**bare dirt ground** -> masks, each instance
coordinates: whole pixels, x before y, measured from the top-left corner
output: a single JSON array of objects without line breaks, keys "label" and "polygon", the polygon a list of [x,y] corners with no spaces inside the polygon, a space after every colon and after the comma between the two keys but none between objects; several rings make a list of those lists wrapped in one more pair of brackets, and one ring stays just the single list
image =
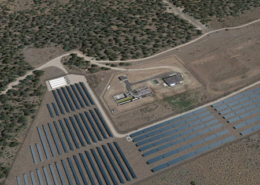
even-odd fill
[{"label": "bare dirt ground", "polygon": [[258,133],[229,145],[222,148],[209,154],[189,162],[174,169],[159,175],[151,179],[147,179],[143,182],[137,184],[142,185],[185,185],[189,185],[191,181],[195,182],[199,185],[255,185],[259,185],[259,177],[260,169],[259,164],[260,154],[259,150],[260,144],[260,134]]},{"label": "bare dirt ground", "polygon": [[32,66],[36,68],[43,65],[44,64],[51,59],[64,53],[65,53],[61,46],[49,46],[51,47],[41,48],[29,48],[24,50],[23,52],[26,62],[27,62],[32,65]]}]

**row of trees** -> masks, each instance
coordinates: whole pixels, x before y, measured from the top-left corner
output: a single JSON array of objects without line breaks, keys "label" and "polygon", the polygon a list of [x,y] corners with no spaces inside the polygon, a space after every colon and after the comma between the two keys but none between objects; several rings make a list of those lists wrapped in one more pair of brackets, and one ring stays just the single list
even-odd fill
[{"label": "row of trees", "polygon": [[170,0],[168,1],[172,2],[175,6],[184,8],[183,12],[188,14],[196,18],[197,19],[201,20],[202,23],[206,23],[210,21],[213,16],[218,18],[221,19],[230,16],[237,16],[243,13],[244,11],[252,9],[254,7],[260,7],[260,1],[256,0],[195,0]]}]

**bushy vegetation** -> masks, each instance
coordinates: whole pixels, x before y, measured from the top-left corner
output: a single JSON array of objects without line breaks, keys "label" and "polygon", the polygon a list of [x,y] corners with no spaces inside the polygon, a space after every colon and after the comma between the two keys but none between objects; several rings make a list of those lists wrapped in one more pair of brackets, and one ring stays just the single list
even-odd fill
[{"label": "bushy vegetation", "polygon": [[27,70],[33,69],[25,60],[21,52],[25,47],[36,47],[41,48],[53,44],[62,45],[64,50],[79,49],[89,56],[94,57],[98,60],[124,60],[146,57],[165,49],[188,41],[199,33],[191,24],[170,13],[165,12],[165,4],[160,0],[71,0],[68,4],[62,5],[55,0],[35,0],[31,8],[23,11],[11,12],[8,8],[8,6],[0,5],[0,31],[0,69],[1,73],[0,86],[0,91],[5,89],[7,85],[18,77],[24,75]]},{"label": "bushy vegetation", "polygon": [[62,63],[70,68],[77,67],[78,67],[82,69],[87,69],[90,65],[90,61],[86,61],[84,58],[76,56],[78,55],[76,54],[70,54],[70,58]]},{"label": "bushy vegetation", "polygon": [[244,11],[249,10],[254,7],[260,7],[260,1],[258,0],[170,0],[168,1],[172,2],[175,6],[184,8],[183,12],[188,14],[196,18],[197,19],[201,20],[202,23],[206,23],[210,21],[213,16],[214,16],[220,19],[224,18],[228,16],[237,16],[243,13]]},{"label": "bushy vegetation", "polygon": [[[28,76],[12,89],[7,92],[6,94],[0,95],[0,153],[1,161],[6,158],[5,153],[8,153],[9,148],[19,146],[19,142],[17,140],[18,133],[26,128],[28,128],[28,124],[32,121],[36,113],[41,100],[41,98],[45,91],[45,87],[40,84],[40,76],[43,75],[43,71],[34,71],[33,74]],[[9,171],[9,164],[0,162],[0,179],[6,177]]]}]

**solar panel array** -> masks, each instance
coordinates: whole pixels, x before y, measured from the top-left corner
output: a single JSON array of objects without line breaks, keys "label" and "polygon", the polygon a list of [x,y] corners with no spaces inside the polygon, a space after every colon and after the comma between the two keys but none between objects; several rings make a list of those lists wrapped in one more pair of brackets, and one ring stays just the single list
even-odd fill
[{"label": "solar panel array", "polygon": [[[193,150],[193,152],[188,156],[192,157],[197,155],[195,147],[204,145],[208,145],[208,149],[224,144],[226,140],[224,140],[221,142],[223,138],[228,137],[229,133],[228,129],[223,130],[222,126],[223,126],[207,108],[203,108],[184,115],[142,130],[141,130],[130,135],[133,139],[142,154],[143,157],[146,157],[147,163],[148,165],[155,163],[156,167],[152,168],[153,173],[163,168],[170,166],[167,161],[165,164],[165,160],[170,160],[177,155],[184,155],[178,158],[178,163],[188,158],[185,153],[189,150]],[[216,144],[210,144],[215,141]]]},{"label": "solar panel array", "polygon": [[[48,123],[48,126],[42,124],[42,129],[41,127],[37,127],[38,132],[46,158],[46,159],[50,159],[50,153],[53,158],[57,155],[62,155],[63,152],[68,153],[68,150],[74,151],[75,148],[79,149],[80,148],[103,140],[113,136],[111,132],[99,111],[95,107],[95,113],[92,109],[88,112],[80,113],[77,115],[71,116],[68,118],[61,119],[57,122],[53,120],[53,123]],[[37,158],[32,145],[30,147],[34,163],[37,163]],[[43,156],[41,152],[41,148],[37,145],[37,149],[40,161],[44,161]]]},{"label": "solar panel array", "polygon": [[[85,108],[85,106],[95,105],[95,103],[83,82],[68,86],[59,88],[60,89],[52,90],[52,92],[54,97],[56,101],[56,103],[52,103],[52,108],[49,103],[47,105],[50,115],[53,119],[56,116],[60,116],[60,114],[64,114],[77,111],[76,110],[76,109],[80,110],[81,108]],[[58,105],[59,109],[57,108],[56,104]]]},{"label": "solar panel array", "polygon": [[125,156],[117,142],[112,143],[114,144],[108,143],[107,145],[103,145],[82,153],[75,154],[71,157],[67,157],[59,161],[54,162],[54,164],[50,164],[46,166],[41,167],[29,172],[31,178],[27,178],[27,174],[23,174],[23,181],[20,177],[16,177],[18,185],[30,185],[28,184],[37,185],[53,185],[51,184],[59,185],[63,185],[67,184],[72,185],[102,184],[115,185],[127,182],[137,177],[131,166]]},{"label": "solar panel array", "polygon": [[246,121],[243,121],[233,126],[234,129],[238,129],[243,130],[239,133],[243,136],[259,129],[259,126],[254,124],[259,122],[260,118],[260,116],[256,116],[260,113],[260,87],[259,87],[237,95],[214,104],[212,106],[219,114],[223,116],[223,118],[227,120],[227,122],[232,124],[233,123],[241,121],[246,119]]}]

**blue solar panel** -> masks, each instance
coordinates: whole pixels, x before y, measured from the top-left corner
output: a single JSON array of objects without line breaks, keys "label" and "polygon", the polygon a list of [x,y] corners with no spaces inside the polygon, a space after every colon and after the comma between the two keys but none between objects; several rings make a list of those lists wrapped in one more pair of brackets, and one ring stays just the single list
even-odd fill
[{"label": "blue solar panel", "polygon": [[215,135],[218,137],[222,135],[226,135],[225,134],[229,133],[228,129],[225,130],[220,132]]},{"label": "blue solar panel", "polygon": [[220,141],[213,143],[209,145],[210,150],[211,149],[216,147],[222,144],[221,141]]},{"label": "blue solar panel", "polygon": [[42,162],[44,161],[41,151],[39,144],[36,144],[36,146],[40,159],[41,163]]},{"label": "blue solar panel", "polygon": [[69,164],[72,172],[77,185],[80,185],[80,182],[75,169],[71,159],[69,158],[67,158]]},{"label": "blue solar panel", "polygon": [[54,181],[54,184],[57,185],[59,184],[55,174],[53,166],[50,164],[49,163],[49,167]]},{"label": "blue solar panel", "polygon": [[110,130],[105,121],[103,118],[103,117],[100,112],[97,108],[94,108],[94,109],[96,112],[101,121],[107,132],[110,137],[113,137],[113,135]]},{"label": "blue solar panel", "polygon": [[174,155],[178,153],[178,150],[176,149],[174,150],[173,150],[162,155],[165,159],[166,158],[170,156]]},{"label": "blue solar panel", "polygon": [[81,122],[78,116],[76,115],[74,115],[81,130],[81,132],[82,132],[85,139],[88,144],[92,144],[91,143],[84,129],[84,127],[83,127]]},{"label": "blue solar panel", "polygon": [[85,114],[87,117],[92,127],[92,128],[94,131],[99,141],[102,141],[102,139],[97,129],[96,128],[96,127],[91,118],[88,112],[85,112]]},{"label": "blue solar panel", "polygon": [[86,151],[85,152],[85,153],[92,168],[97,179],[99,183],[99,185],[103,185],[103,184],[97,170],[91,158],[90,154]]},{"label": "blue solar panel", "polygon": [[215,125],[209,128],[211,131],[215,129],[219,128],[223,125],[222,124],[219,124]]},{"label": "blue solar panel", "polygon": [[218,102],[212,105],[212,107],[216,107],[223,104],[223,102],[221,101],[219,102]]},{"label": "blue solar panel", "polygon": [[154,149],[152,150],[151,150],[142,154],[143,157],[145,157],[152,154],[158,152],[156,151],[158,150]]},{"label": "blue solar panel", "polygon": [[55,161],[55,165],[57,169],[59,175],[62,185],[63,185],[67,184],[65,183],[65,179],[63,177],[62,172],[58,163],[56,162]]},{"label": "blue solar panel", "polygon": [[92,176],[88,166],[84,157],[82,153],[79,153],[81,160],[84,166],[90,180],[92,184],[95,184],[95,182]]},{"label": "blue solar panel", "polygon": [[82,108],[85,108],[85,106],[82,101],[74,85],[71,85],[72,88],[74,93],[76,96]]},{"label": "blue solar panel", "polygon": [[73,141],[76,147],[76,148],[80,148],[75,136],[73,132],[67,119],[65,118],[64,118],[66,125],[69,131]]},{"label": "blue solar panel", "polygon": [[52,118],[54,118],[54,115],[49,104],[47,104],[47,107]]},{"label": "blue solar panel", "polygon": [[[142,130],[131,134],[130,135],[132,138],[142,134],[144,133],[144,130]],[[152,127],[155,129],[156,129],[156,127]],[[150,128],[151,128],[151,127],[150,126]]]},{"label": "blue solar panel", "polygon": [[65,108],[66,112],[70,113],[70,111],[64,98],[60,90],[61,89],[57,89],[57,91],[59,95],[59,97],[60,97]]},{"label": "blue solar panel", "polygon": [[60,88],[62,89],[63,93],[64,94],[66,99],[69,104],[70,107],[72,111],[75,111],[75,109],[68,95],[68,93],[67,93],[65,88],[64,87]]},{"label": "blue solar panel", "polygon": [[30,148],[32,155],[34,163],[37,164],[38,163],[37,160],[34,150],[33,146],[30,146]]},{"label": "blue solar panel", "polygon": [[52,103],[53,108],[56,114],[56,116],[59,116],[59,113],[57,108],[55,104],[56,103]]},{"label": "blue solar panel", "polygon": [[224,115],[232,111],[230,110],[232,109],[227,109],[225,110],[220,112],[221,115]]},{"label": "blue solar panel", "polygon": [[87,106],[91,106],[90,105],[87,99],[86,98],[86,97],[83,92],[79,85],[80,84],[75,84],[77,88],[80,93],[80,94],[84,101]]},{"label": "blue solar panel", "polygon": [[198,126],[197,126],[192,129],[194,131],[196,131],[200,129],[205,128],[205,125],[203,124]]},{"label": "blue solar panel", "polygon": [[216,138],[218,137],[214,134],[214,135],[209,136],[203,139],[205,143],[206,142]]},{"label": "blue solar panel", "polygon": [[195,121],[191,123],[189,123],[189,126],[192,127],[199,124],[200,122],[201,124],[201,120],[196,120],[198,121]]},{"label": "blue solar panel", "polygon": [[46,167],[42,167],[43,169],[43,170],[47,184],[47,185],[51,185],[51,184],[48,174]]},{"label": "blue solar panel", "polygon": [[199,140],[194,142],[190,144],[193,146],[191,147],[204,143],[204,141],[203,140]]},{"label": "blue solar panel", "polygon": [[25,184],[28,185],[29,185],[28,178],[27,180],[27,175],[25,174],[23,174]]},{"label": "blue solar panel", "polygon": [[193,112],[190,112],[183,115],[179,117],[183,118],[181,119],[186,119],[194,114]]},{"label": "blue solar panel", "polygon": [[92,116],[95,121],[95,122],[99,129],[104,138],[107,139],[107,137],[105,133],[98,120],[93,110],[89,110]]},{"label": "blue solar panel", "polygon": [[91,149],[92,154],[101,172],[103,177],[106,182],[106,184],[110,184],[110,183],[106,174],[102,166],[100,161],[99,160],[95,151],[96,150]]},{"label": "blue solar panel", "polygon": [[182,130],[186,129],[190,127],[189,125],[185,125],[183,126],[182,126],[176,129],[177,133],[178,132]]},{"label": "blue solar panel", "polygon": [[[149,137],[160,133],[163,131],[163,130],[159,129],[161,130],[156,130],[147,134],[148,135],[144,135],[147,136],[143,138]],[[170,128],[172,128],[172,126],[169,127],[169,126],[165,127],[164,126],[164,130],[168,130]],[[143,136],[139,136],[137,139],[140,137],[144,137]],[[135,140],[135,139],[134,138],[134,140]]]},{"label": "blue solar panel", "polygon": [[219,111],[220,111],[229,107],[227,105],[223,105],[219,107],[218,107],[214,110]]},{"label": "blue solar panel", "polygon": [[217,119],[213,120],[212,120],[204,124],[207,126],[214,125],[212,124],[218,123],[218,120]]},{"label": "blue solar panel", "polygon": [[32,182],[33,185],[37,185],[35,179],[34,175],[32,171],[30,171],[30,174]]},{"label": "blue solar panel", "polygon": [[205,146],[205,147],[198,149],[194,152],[197,154],[199,154],[206,151],[210,149],[209,146]]},{"label": "blue solar panel", "polygon": [[250,133],[254,131],[252,128],[248,128],[250,129],[245,130],[240,133],[242,136]]},{"label": "blue solar panel", "polygon": [[67,153],[68,153],[67,148],[65,144],[62,136],[58,127],[57,123],[55,121],[53,122],[56,130],[59,138],[63,147],[64,151]]},{"label": "blue solar panel", "polygon": [[235,136],[231,136],[227,138],[226,138],[220,141],[222,141],[222,143],[229,142],[235,139]]},{"label": "blue solar panel", "polygon": [[66,86],[66,88],[69,93],[71,98],[74,103],[74,104],[77,109],[81,109],[80,108],[77,101],[76,102],[76,98],[75,98],[73,93],[69,86]]},{"label": "blue solar panel", "polygon": [[60,119],[59,122],[61,126],[63,132],[65,136],[67,142],[70,148],[70,150],[74,151],[74,149],[68,135],[63,123]]},{"label": "blue solar panel", "polygon": [[80,112],[80,116],[88,132],[88,133],[90,136],[93,142],[96,142],[96,140],[92,132],[92,131],[89,126],[88,123],[85,118],[83,114],[81,113]]},{"label": "blue solar panel", "polygon": [[[73,118],[74,117],[68,117],[70,118],[70,122],[71,121],[75,131],[76,131],[76,133],[82,146],[86,146],[84,141],[83,140],[79,131]],[[89,143],[90,143],[89,139],[87,139]],[[66,123],[66,119],[64,119],[65,121]]]},{"label": "blue solar panel", "polygon": [[189,144],[187,145],[183,145],[185,146],[180,147],[177,149],[179,153],[180,152],[188,149],[192,146]]},{"label": "blue solar panel", "polygon": [[166,144],[161,146],[157,148],[157,151],[163,150],[171,146],[170,142],[169,144]]},{"label": "blue solar panel", "polygon": [[202,118],[212,113],[209,112],[211,111],[206,111],[208,112],[204,112],[198,115],[196,115],[200,118]]},{"label": "blue solar panel", "polygon": [[62,107],[57,95],[56,91],[52,90],[54,96],[57,103],[62,114],[66,114],[65,113],[63,109],[63,107]]},{"label": "blue solar panel", "polygon": [[205,129],[197,133],[198,136],[206,133],[210,131],[208,128],[206,129]]},{"label": "blue solar panel", "polygon": [[189,118],[185,120],[186,122],[187,123],[195,120],[199,118],[198,116],[194,116],[194,117]]},{"label": "blue solar panel", "polygon": [[17,185],[21,185],[21,182],[20,177],[17,177]]},{"label": "blue solar panel", "polygon": [[134,172],[132,168],[128,162],[128,161],[124,155],[122,151],[117,142],[114,142],[114,146],[115,145],[117,149],[120,154],[120,155],[122,158],[124,162],[131,174],[133,178],[137,178],[137,177]]},{"label": "blue solar panel", "polygon": [[61,149],[60,148],[56,137],[54,133],[54,131],[50,123],[48,123],[49,128],[53,139],[57,150],[60,156],[61,155],[62,155]]},{"label": "blue solar panel", "polygon": [[185,131],[179,134],[182,136],[187,135],[193,132],[194,131],[190,129],[190,130]]},{"label": "blue solar panel", "polygon": [[191,152],[191,153],[186,154],[180,157],[183,159],[181,160],[185,160],[190,158],[196,155],[196,153],[195,152]]},{"label": "blue solar panel", "polygon": [[47,141],[51,150],[53,157],[55,157],[55,153],[53,148],[52,143],[49,136],[47,131],[47,127],[45,125],[41,125],[43,126],[43,129],[47,139]]},{"label": "blue solar panel", "polygon": [[115,185],[119,185],[118,184],[114,175],[112,172],[112,171],[107,162],[103,154],[102,150],[98,147],[97,148],[98,152],[103,162],[103,163],[105,166],[112,180]]},{"label": "blue solar panel", "polygon": [[153,172],[156,172],[163,169],[168,167],[168,164],[166,163],[161,165],[160,165],[152,169]]},{"label": "blue solar panel", "polygon": [[227,121],[230,123],[236,122],[237,121],[241,119],[240,117],[235,117]]},{"label": "blue solar panel", "polygon": [[175,159],[174,159],[168,162],[167,164],[170,166],[178,163],[182,161],[182,158],[180,157]]},{"label": "blue solar panel", "polygon": [[143,135],[138,137],[132,140],[135,142],[137,142],[149,137],[148,135]]},{"label": "blue solar panel", "polygon": [[247,111],[244,107],[243,109],[241,109],[237,111],[235,111],[235,114],[238,115]]},{"label": "blue solar panel", "polygon": [[147,161],[147,164],[151,164],[158,161],[163,159],[164,158],[163,155],[159,155],[161,156],[158,156]]},{"label": "blue solar panel", "polygon": [[210,115],[210,116],[205,117],[201,119],[201,122],[205,122],[210,120],[214,118],[214,115]]},{"label": "blue solar panel", "polygon": [[243,123],[240,123],[234,126],[235,129],[238,129],[243,127],[247,125],[246,122],[241,122]]},{"label": "blue solar panel", "polygon": [[110,163],[112,166],[117,175],[118,178],[121,183],[124,183],[124,181],[116,165],[115,164],[113,159],[105,145],[102,145],[102,147],[106,154],[110,162]]},{"label": "blue solar panel", "polygon": [[85,92],[85,93],[90,101],[92,105],[96,105],[95,104],[90,94],[87,90],[84,83],[82,82],[80,82],[80,84]]},{"label": "blue solar panel", "polygon": [[44,151],[46,155],[46,158],[49,159],[50,159],[50,158],[46,145],[41,131],[40,127],[37,127],[38,132],[40,137],[40,139],[42,143]]},{"label": "blue solar panel", "polygon": [[[257,105],[255,104],[250,106],[249,106],[245,108],[244,107],[244,112],[247,111],[248,111],[252,109],[257,107]],[[238,114],[240,113],[235,112]],[[241,111],[241,113],[242,113],[242,112]]]},{"label": "blue solar panel", "polygon": [[69,185],[73,185],[73,183],[68,170],[66,164],[67,163],[63,160],[61,160],[65,173],[69,183]]},{"label": "blue solar panel", "polygon": [[195,114],[206,111],[208,109],[205,107],[203,108],[201,108],[195,111],[193,111],[193,114]]},{"label": "blue solar panel", "polygon": [[260,124],[255,126],[251,129],[253,129],[255,131],[259,129],[260,129]]},{"label": "blue solar panel", "polygon": [[84,184],[87,185],[88,184],[85,176],[79,162],[77,156],[73,155],[74,160],[76,163],[77,167],[79,171]]},{"label": "blue solar panel", "polygon": [[228,119],[237,115],[233,112],[229,114],[224,116],[223,118],[226,119]]},{"label": "blue solar panel", "polygon": [[40,171],[41,170],[36,169],[37,174],[39,182],[40,182],[40,185],[44,185]]}]

